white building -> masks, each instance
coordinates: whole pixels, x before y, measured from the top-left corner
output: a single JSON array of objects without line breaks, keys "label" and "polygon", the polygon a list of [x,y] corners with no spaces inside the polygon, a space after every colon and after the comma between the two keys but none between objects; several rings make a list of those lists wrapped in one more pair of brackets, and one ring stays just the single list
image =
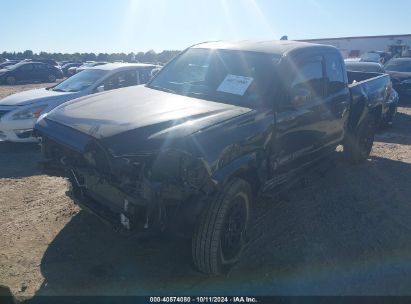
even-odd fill
[{"label": "white building", "polygon": [[400,55],[411,47],[411,34],[406,34],[404,35],[393,35],[371,36],[348,37],[334,38],[309,39],[301,40],[299,41],[330,45],[334,46],[340,49],[344,57],[359,57],[361,54],[372,51],[385,51]]}]

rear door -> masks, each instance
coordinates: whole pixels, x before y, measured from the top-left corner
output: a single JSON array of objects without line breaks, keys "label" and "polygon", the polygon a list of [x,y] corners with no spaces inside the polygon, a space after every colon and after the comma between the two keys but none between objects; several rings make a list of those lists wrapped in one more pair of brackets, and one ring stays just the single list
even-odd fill
[{"label": "rear door", "polygon": [[33,77],[34,79],[32,80],[45,80],[49,74],[54,74],[50,72],[51,68],[48,67],[48,65],[41,63],[36,63],[34,64]]}]

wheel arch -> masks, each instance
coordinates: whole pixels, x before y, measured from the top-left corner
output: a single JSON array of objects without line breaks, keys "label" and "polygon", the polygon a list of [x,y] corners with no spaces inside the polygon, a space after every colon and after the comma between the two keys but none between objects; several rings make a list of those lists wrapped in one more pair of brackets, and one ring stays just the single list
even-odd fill
[{"label": "wheel arch", "polygon": [[239,178],[247,182],[251,187],[253,195],[257,193],[260,186],[261,182],[258,172],[257,165],[257,158],[256,153],[251,153],[249,154],[245,154],[229,163],[215,172],[212,177],[217,183],[219,186],[219,188],[222,188],[235,178]]}]

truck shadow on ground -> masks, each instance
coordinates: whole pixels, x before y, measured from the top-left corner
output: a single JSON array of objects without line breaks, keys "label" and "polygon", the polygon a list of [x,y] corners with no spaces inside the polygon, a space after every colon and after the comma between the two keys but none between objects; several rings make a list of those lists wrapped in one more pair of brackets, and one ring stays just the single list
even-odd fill
[{"label": "truck shadow on ground", "polygon": [[40,168],[38,164],[41,158],[39,145],[36,143],[20,143],[0,142],[0,178],[19,178],[23,177],[36,175],[41,174]]},{"label": "truck shadow on ground", "polygon": [[229,294],[266,295],[402,295],[411,293],[411,206],[411,164],[375,157],[357,167],[348,165],[339,158],[326,167],[309,175],[309,182],[297,185],[281,199],[264,199],[256,202],[250,241],[241,261],[228,276],[208,277],[194,271],[191,265],[191,248],[189,242],[170,239],[143,241],[116,233],[111,228],[85,212],[80,212],[70,221],[49,246],[42,259],[41,266],[44,282],[35,296],[50,295],[167,295],[202,294],[225,295]]}]

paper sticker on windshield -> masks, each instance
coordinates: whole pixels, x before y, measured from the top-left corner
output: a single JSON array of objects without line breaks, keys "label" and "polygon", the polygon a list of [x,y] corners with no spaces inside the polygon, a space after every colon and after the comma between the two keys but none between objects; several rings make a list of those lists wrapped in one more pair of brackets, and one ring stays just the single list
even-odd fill
[{"label": "paper sticker on windshield", "polygon": [[217,91],[243,96],[254,79],[254,78],[250,77],[240,76],[229,74],[228,74],[218,88]]}]

